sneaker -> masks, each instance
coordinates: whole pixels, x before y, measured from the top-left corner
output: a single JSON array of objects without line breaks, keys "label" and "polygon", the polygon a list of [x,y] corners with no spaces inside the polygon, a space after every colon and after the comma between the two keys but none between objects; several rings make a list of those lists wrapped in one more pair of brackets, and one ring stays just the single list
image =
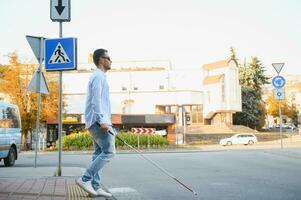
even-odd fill
[{"label": "sneaker", "polygon": [[97,196],[108,197],[112,197],[112,194],[105,191],[101,188],[100,187],[97,191],[96,189]]},{"label": "sneaker", "polygon": [[97,194],[95,190],[93,188],[91,184],[91,181],[84,182],[81,177],[76,180],[76,184],[79,186],[85,191],[89,194],[93,196],[97,196]]}]

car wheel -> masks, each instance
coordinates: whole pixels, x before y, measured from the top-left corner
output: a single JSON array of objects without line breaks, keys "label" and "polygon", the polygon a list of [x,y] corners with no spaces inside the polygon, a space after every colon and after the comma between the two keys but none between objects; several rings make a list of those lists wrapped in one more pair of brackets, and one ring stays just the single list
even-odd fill
[{"label": "car wheel", "polygon": [[227,141],[227,146],[231,146],[232,144],[232,142],[231,141]]},{"label": "car wheel", "polygon": [[255,141],[252,140],[248,141],[249,146],[250,145],[253,145],[255,143],[253,142]]},{"label": "car wheel", "polygon": [[16,152],[14,148],[12,146],[9,151],[8,155],[5,159],[4,157],[4,163],[6,167],[14,166],[16,157]]}]

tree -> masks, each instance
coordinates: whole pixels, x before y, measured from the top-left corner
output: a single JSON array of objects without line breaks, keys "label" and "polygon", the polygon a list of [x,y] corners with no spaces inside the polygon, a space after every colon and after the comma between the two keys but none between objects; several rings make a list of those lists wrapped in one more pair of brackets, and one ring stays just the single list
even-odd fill
[{"label": "tree", "polygon": [[260,62],[257,57],[252,57],[252,58],[251,62],[247,65],[241,66],[240,69],[240,83],[242,87],[247,88],[253,89],[256,91],[256,95],[261,99],[262,95],[262,89],[265,84],[269,84],[270,83],[269,81],[270,77],[269,77],[264,74],[266,70],[264,68]]},{"label": "tree", "polygon": [[[11,102],[18,105],[20,112],[22,124],[22,132],[23,136],[27,136],[27,135],[36,125],[37,103],[37,94],[32,92],[27,91],[27,87],[34,73],[36,67],[33,65],[23,64],[19,63],[17,53],[13,53],[9,54],[10,60],[9,65],[1,65],[5,68],[2,72],[2,82],[0,86],[0,92],[7,94],[10,98]],[[50,74],[51,78],[52,79],[48,79],[48,83],[50,95],[41,95],[41,110],[40,121],[53,120],[57,119],[58,113],[58,80],[54,74]]]},{"label": "tree", "polygon": [[5,66],[0,64],[0,80],[3,79],[4,76]]},{"label": "tree", "polygon": [[245,125],[252,128],[260,129],[264,124],[265,119],[266,111],[264,104],[262,100],[262,89],[264,85],[269,83],[269,78],[264,74],[266,70],[264,68],[260,62],[257,57],[253,57],[250,63],[244,65],[239,67],[240,83],[242,87],[242,112],[235,113],[233,117],[234,121],[234,124],[238,124]]},{"label": "tree", "polygon": [[[291,104],[290,106],[287,100],[281,100],[280,102],[281,114],[286,116],[292,119],[292,121],[296,126],[298,123],[298,111],[295,104]],[[279,117],[279,101],[275,100],[273,96],[269,95],[266,101],[267,107],[267,112],[268,114],[273,116],[274,117]]]}]

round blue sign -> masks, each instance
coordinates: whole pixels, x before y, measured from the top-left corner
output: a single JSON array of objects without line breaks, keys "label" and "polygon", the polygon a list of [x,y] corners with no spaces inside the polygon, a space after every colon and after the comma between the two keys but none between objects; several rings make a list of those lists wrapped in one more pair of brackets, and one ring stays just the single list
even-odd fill
[{"label": "round blue sign", "polygon": [[272,79],[272,83],[275,88],[280,88],[284,87],[284,86],[286,82],[283,76],[276,76]]}]

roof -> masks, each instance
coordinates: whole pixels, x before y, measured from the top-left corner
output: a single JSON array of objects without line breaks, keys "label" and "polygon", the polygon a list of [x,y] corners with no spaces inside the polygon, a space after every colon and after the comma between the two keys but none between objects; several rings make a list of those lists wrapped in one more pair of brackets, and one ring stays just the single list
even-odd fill
[{"label": "roof", "polygon": [[219,75],[208,76],[203,80],[203,84],[206,85],[210,84],[219,83],[221,78],[225,77],[224,76],[224,74]]},{"label": "roof", "polygon": [[215,61],[217,62],[210,63],[203,65],[203,69],[207,70],[211,70],[221,68],[227,67],[230,65],[228,65],[231,60],[232,59],[224,59],[226,60]]}]

